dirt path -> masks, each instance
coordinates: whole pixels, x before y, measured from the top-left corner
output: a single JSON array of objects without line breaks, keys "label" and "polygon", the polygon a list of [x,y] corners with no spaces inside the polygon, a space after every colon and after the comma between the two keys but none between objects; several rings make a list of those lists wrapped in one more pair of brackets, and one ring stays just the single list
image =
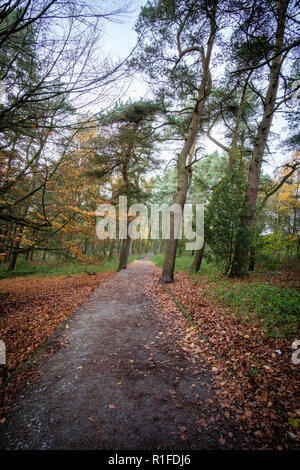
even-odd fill
[{"label": "dirt path", "polygon": [[55,333],[66,345],[46,359],[39,361],[39,378],[29,383],[11,402],[5,423],[0,426],[0,449],[7,449],[157,449],[211,449],[222,448],[221,432],[232,433],[231,446],[238,449],[241,438],[238,431],[223,415],[211,390],[208,370],[197,363],[197,371],[186,360],[183,351],[164,336],[163,327],[158,320],[151,303],[144,290],[149,275],[155,270],[150,261],[136,261],[113,278],[102,284],[68,321],[66,327]]}]

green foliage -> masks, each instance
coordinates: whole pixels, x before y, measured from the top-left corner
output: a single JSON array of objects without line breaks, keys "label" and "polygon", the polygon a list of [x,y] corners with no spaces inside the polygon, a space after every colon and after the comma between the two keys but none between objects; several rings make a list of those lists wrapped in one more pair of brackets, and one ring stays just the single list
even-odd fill
[{"label": "green foliage", "polygon": [[264,254],[275,253],[287,251],[295,246],[295,243],[298,237],[291,235],[287,235],[283,233],[277,233],[275,232],[270,234],[266,234],[262,236],[261,245],[261,253]]},{"label": "green foliage", "polygon": [[243,66],[256,65],[266,57],[266,55],[270,55],[274,50],[274,45],[267,36],[263,34],[261,37],[255,37],[243,43],[237,42],[232,45],[232,50],[237,56],[239,60],[240,65]]},{"label": "green foliage", "polygon": [[193,175],[191,185],[189,189],[188,202],[201,203],[207,203],[213,188],[219,184],[224,174],[228,164],[228,155],[219,155],[218,151],[214,151],[211,155],[207,155],[193,166]]},{"label": "green foliage", "polygon": [[293,337],[299,332],[300,324],[300,293],[293,289],[276,287],[264,282],[242,283],[243,282],[234,283],[227,281],[223,281],[218,284],[214,291],[216,295],[223,305],[233,307],[238,316],[245,319],[249,318],[254,321],[262,320],[264,326],[263,330],[268,336],[279,337]]},{"label": "green foliage", "polygon": [[104,124],[111,124],[115,123],[124,124],[140,124],[150,120],[155,117],[158,112],[162,111],[160,103],[148,100],[144,100],[134,101],[129,100],[125,103],[118,103],[113,110],[108,113],[101,121]]},{"label": "green foliage", "polygon": [[[145,176],[146,172],[154,169],[159,166],[159,161],[154,157],[155,147],[155,140],[152,134],[152,125],[156,115],[160,109],[159,103],[141,100],[134,102],[130,100],[125,103],[118,103],[113,110],[107,113],[99,122],[101,126],[97,136],[94,140],[94,144],[96,147],[96,152],[90,159],[95,168],[87,173],[91,176],[101,178],[105,178],[110,181],[112,194],[112,199],[117,200],[120,195],[126,195],[130,204],[143,201],[148,196],[148,192],[144,190],[147,185],[145,182]],[[112,181],[112,177],[115,177],[115,181]]]},{"label": "green foliage", "polygon": [[244,175],[240,173],[235,169],[229,184],[225,179],[225,183],[221,183],[213,195],[205,215],[205,237],[215,256],[217,261],[223,264],[223,268],[225,273],[229,271],[232,262],[236,236],[240,227],[240,217],[243,201],[241,197],[243,193],[244,183]]},{"label": "green foliage", "polygon": [[[136,26],[136,31],[139,37],[139,44],[131,61],[131,66],[139,70],[144,74],[146,73],[149,78],[156,81],[154,92],[168,99],[177,99],[186,101],[191,95],[195,95],[201,79],[202,69],[202,62],[199,54],[195,54],[192,49],[191,53],[185,54],[178,61],[178,30],[181,25],[180,47],[183,51],[190,47],[206,47],[210,33],[210,21],[213,16],[216,2],[212,1],[195,2],[195,0],[181,0],[173,1],[165,0],[161,1],[149,0],[146,5],[142,7]],[[217,35],[220,35],[217,28]]]},{"label": "green foliage", "polygon": [[[298,241],[297,236],[288,234],[281,231],[277,231],[272,233],[263,234],[259,233],[260,231],[255,230],[252,239],[252,247],[255,258],[255,262],[260,270],[275,270],[279,271],[283,270],[294,271],[300,270],[300,255],[298,247]],[[267,216],[265,216],[265,220],[267,220]]]},{"label": "green foliage", "polygon": [[152,193],[151,202],[157,204],[161,204],[165,203],[172,204],[174,201],[178,183],[177,172],[175,168],[169,168],[164,174],[158,175],[153,184],[152,189]]}]

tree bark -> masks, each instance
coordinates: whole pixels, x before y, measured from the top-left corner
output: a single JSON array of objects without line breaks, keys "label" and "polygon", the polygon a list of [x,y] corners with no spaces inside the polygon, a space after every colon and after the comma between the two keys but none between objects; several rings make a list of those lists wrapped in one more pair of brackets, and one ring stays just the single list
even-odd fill
[{"label": "tree bark", "polygon": [[119,264],[118,271],[123,270],[121,269],[126,269],[129,255],[130,246],[131,240],[129,236],[127,236],[127,239],[123,240],[122,243],[119,260]]},{"label": "tree bark", "polygon": [[24,228],[23,225],[19,230],[19,237],[18,241],[14,244],[13,248],[14,252],[13,250],[10,260],[10,262],[8,268],[9,271],[13,271],[15,268],[18,255],[18,250],[20,247],[22,237],[22,233]]},{"label": "tree bark", "polygon": [[250,271],[254,271],[255,265],[255,251],[252,249],[250,249],[250,261],[248,270]]},{"label": "tree bark", "polygon": [[115,244],[115,240],[113,239],[112,241],[111,239],[109,253],[108,258],[109,262],[111,260],[113,255]]},{"label": "tree bark", "polygon": [[196,251],[191,267],[191,272],[197,273],[200,269],[204,253],[205,247],[205,243],[204,241],[202,248]]},{"label": "tree bark", "polygon": [[[174,212],[170,216],[170,239],[166,241],[166,246],[164,263],[161,277],[159,281],[161,283],[172,283],[174,280],[174,272],[178,240],[175,238],[174,229]],[[188,171],[186,165],[186,160],[187,156],[185,148],[185,145],[178,159],[177,167],[178,171],[178,184],[176,201],[175,202],[180,205],[181,209],[183,209],[186,199],[187,192],[188,186]],[[194,137],[190,136],[189,141],[196,138],[196,134]],[[195,124],[196,126],[196,119]]]},{"label": "tree bark", "polygon": [[[22,239],[23,236],[24,226],[20,226],[20,228],[16,227],[16,231],[18,234],[18,240],[14,243],[12,245],[12,251],[8,268],[9,271],[13,271],[15,268],[17,260]],[[29,205],[30,204],[26,204],[23,214],[24,217],[26,217],[28,211]]]},{"label": "tree bark", "polygon": [[[201,58],[202,56],[203,72],[202,77],[198,93],[197,102],[193,112],[188,134],[183,147],[178,157],[177,164],[178,183],[177,192],[175,203],[179,204],[182,210],[186,201],[187,193],[191,181],[190,169],[187,165],[187,159],[195,145],[198,133],[199,125],[206,101],[211,91],[211,80],[209,66],[214,43],[216,26],[215,17],[211,19],[211,32],[207,47],[206,55],[202,51]],[[174,238],[174,214],[171,214],[171,238],[166,242],[165,257],[161,277],[158,283],[172,283],[174,280],[174,272],[178,240]]]}]

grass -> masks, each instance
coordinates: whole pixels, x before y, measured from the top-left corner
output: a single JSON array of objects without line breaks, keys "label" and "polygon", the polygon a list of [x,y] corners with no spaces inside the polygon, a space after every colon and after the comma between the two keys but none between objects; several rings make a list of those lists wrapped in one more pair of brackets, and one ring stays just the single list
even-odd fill
[{"label": "grass", "polygon": [[65,262],[38,262],[18,261],[17,265],[14,271],[8,271],[6,265],[0,265],[0,278],[12,278],[21,276],[24,277],[35,277],[56,276],[78,274],[84,274],[88,272],[93,272],[116,271],[118,266],[119,261],[117,257],[113,257],[110,261],[106,259],[102,264],[94,264],[84,265],[78,262],[71,263]]},{"label": "grass", "polygon": [[[230,307],[237,316],[244,321],[251,321],[255,323],[262,322],[263,329],[267,336],[292,338],[299,332],[300,324],[300,294],[297,290],[285,287],[279,287],[273,286],[267,282],[258,281],[254,282],[237,282],[228,279],[220,273],[216,266],[211,263],[207,263],[204,258],[199,275],[204,276],[207,281],[215,281],[206,283],[206,290],[208,297],[213,291],[221,305]],[[176,258],[175,270],[182,272],[189,272],[192,261],[192,256],[185,256]],[[158,266],[163,266],[164,258],[163,254],[155,255],[150,259]],[[198,274],[194,274],[192,278],[193,283],[199,280]]]},{"label": "grass", "polygon": [[[176,257],[175,270],[181,272],[190,272],[190,268],[193,260],[193,256],[184,256],[180,257]],[[218,272],[217,268],[211,263],[207,263],[205,259],[203,259],[199,273],[201,275],[205,274],[210,276]],[[164,261],[164,254],[158,254],[151,257],[151,261],[158,266],[162,268]]]},{"label": "grass", "polygon": [[132,262],[136,260],[143,259],[145,257],[145,253],[143,254],[130,255],[128,259],[128,263]]},{"label": "grass", "polygon": [[262,321],[264,331],[268,336],[275,337],[283,337],[292,338],[299,332],[300,324],[300,293],[293,289],[276,287],[264,282],[257,281],[251,283],[226,281],[222,280],[214,289],[214,293],[222,305],[228,306],[233,308],[237,316],[242,319],[249,319],[255,322]]},{"label": "grass", "polygon": [[[78,262],[59,262],[54,260],[51,262],[43,262],[41,261],[31,262],[20,259],[18,260],[17,265],[14,271],[7,271],[7,265],[0,265],[0,278],[31,277],[59,276],[63,275],[82,274],[89,272],[99,272],[116,271],[118,267],[119,261],[118,257],[114,256],[111,260],[106,259],[100,264],[91,264],[85,265]],[[142,254],[138,255],[131,255],[129,258],[128,263],[143,258],[146,254]]]}]

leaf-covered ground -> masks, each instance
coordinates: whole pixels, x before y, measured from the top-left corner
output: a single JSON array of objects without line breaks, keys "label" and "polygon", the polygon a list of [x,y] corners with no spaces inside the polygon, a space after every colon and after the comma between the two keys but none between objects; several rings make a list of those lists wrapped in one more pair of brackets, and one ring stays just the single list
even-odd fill
[{"label": "leaf-covered ground", "polygon": [[20,278],[0,280],[0,340],[4,341],[6,346],[6,358],[10,374],[18,368],[52,334],[54,330],[72,314],[90,295],[98,284],[114,274],[109,272],[91,274],[36,278]]},{"label": "leaf-covered ground", "polygon": [[[170,343],[184,351],[186,358],[196,370],[198,365],[205,363],[212,376],[213,393],[229,422],[235,423],[243,436],[249,436],[248,448],[261,448],[284,449],[298,448],[300,443],[299,366],[291,362],[292,349],[291,340],[266,337],[260,324],[255,325],[249,321],[244,322],[237,318],[231,309],[222,307],[204,277],[199,277],[197,284],[185,273],[176,273],[174,284],[167,286],[179,302],[181,302],[192,317],[196,329],[183,314],[168,293],[157,283],[161,269],[155,268],[156,272],[143,280],[143,288],[155,306],[154,314],[164,325],[163,333]],[[0,298],[2,310],[0,317],[0,338],[6,342],[8,353],[8,363],[11,372],[23,363],[79,305],[83,303],[99,283],[112,273],[100,273],[93,276],[79,275],[45,278],[5,280],[0,282]],[[221,448],[232,448],[233,444],[232,432],[224,429],[218,441]],[[199,423],[203,428],[217,425],[217,417],[202,416]],[[18,375],[19,384],[27,380],[29,371]],[[13,379],[6,391],[6,400],[15,387]],[[55,353],[55,343],[50,353]],[[216,359],[215,353],[221,357]]]},{"label": "leaf-covered ground", "polygon": [[[80,307],[49,340],[46,347],[40,348],[34,359],[35,375],[26,378],[26,385],[22,391],[10,400],[0,418],[0,449],[149,449],[174,449],[179,450],[261,448],[261,442],[252,436],[250,442],[244,440],[245,436],[230,417],[226,417],[216,398],[209,368],[201,359],[195,364],[187,359],[185,353],[176,337],[181,334],[180,329],[177,334],[171,327],[181,311],[175,311],[163,325],[155,311],[154,301],[157,284],[157,274],[153,265],[148,261],[136,261],[100,286],[84,305]],[[54,347],[53,354],[44,356],[44,352],[52,343]],[[62,344],[57,349],[53,339]]]},{"label": "leaf-covered ground", "polygon": [[[212,294],[207,295],[207,285],[205,279],[200,277],[196,285],[186,273],[176,273],[175,283],[167,286],[176,298],[191,315],[198,330],[182,315],[180,319],[175,319],[174,312],[178,309],[173,300],[163,288],[153,285],[151,295],[155,294],[158,314],[174,332],[174,336],[179,337],[182,346],[191,360],[196,363],[200,357],[210,365],[218,399],[227,416],[238,422],[242,432],[259,438],[266,448],[281,449],[298,447],[300,442],[300,405],[299,398],[300,382],[299,365],[294,365],[291,360],[292,350],[290,340],[265,337],[260,326],[237,319],[233,312],[220,306]],[[208,340],[209,344],[199,336],[199,332]],[[215,352],[222,358],[216,358]],[[230,371],[234,372],[235,378]]]}]

